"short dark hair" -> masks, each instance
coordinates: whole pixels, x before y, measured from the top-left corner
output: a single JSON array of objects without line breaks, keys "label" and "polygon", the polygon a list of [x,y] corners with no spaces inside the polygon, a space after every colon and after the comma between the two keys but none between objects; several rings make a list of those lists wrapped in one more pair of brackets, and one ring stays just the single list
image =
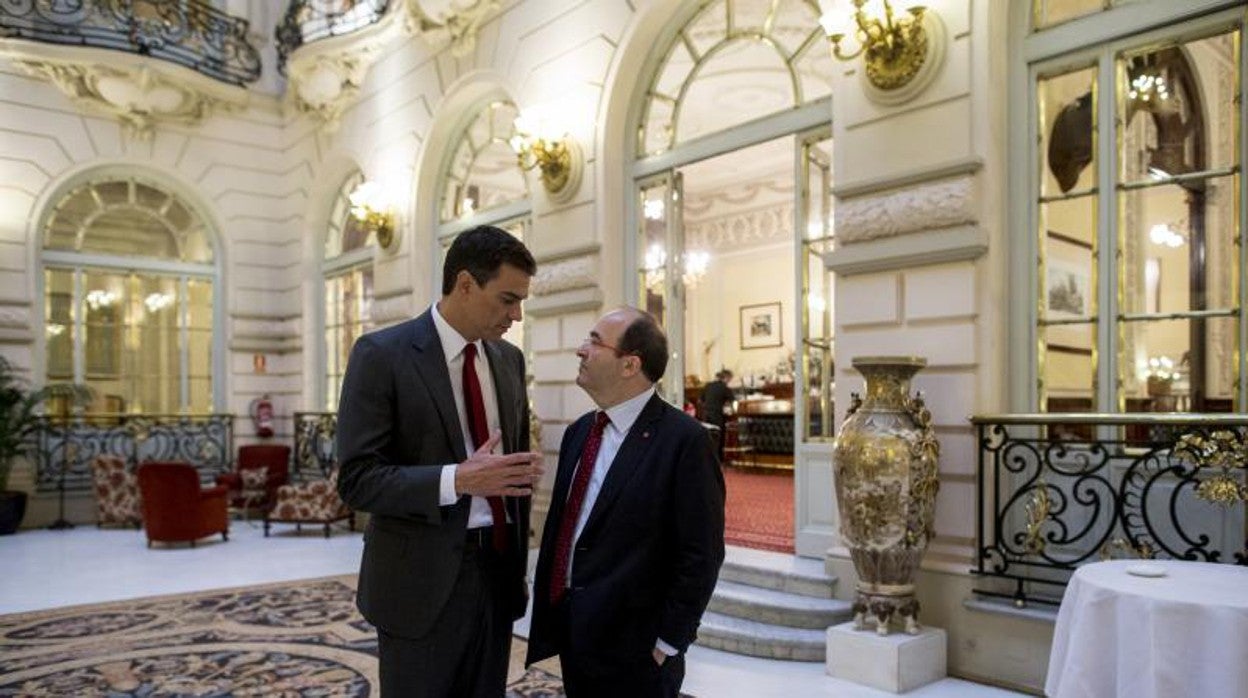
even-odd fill
[{"label": "short dark hair", "polygon": [[502,264],[509,264],[532,276],[536,274],[536,263],[531,253],[519,239],[502,229],[492,226],[482,225],[462,233],[455,238],[447,252],[443,267],[442,295],[449,295],[453,291],[457,274],[462,270],[466,270],[480,287],[498,276]]},{"label": "short dark hair", "polygon": [[668,360],[668,349],[667,338],[654,316],[647,312],[633,308],[639,315],[623,332],[618,347],[621,354],[637,356],[640,360],[642,371],[651,382],[657,383],[665,373]]}]

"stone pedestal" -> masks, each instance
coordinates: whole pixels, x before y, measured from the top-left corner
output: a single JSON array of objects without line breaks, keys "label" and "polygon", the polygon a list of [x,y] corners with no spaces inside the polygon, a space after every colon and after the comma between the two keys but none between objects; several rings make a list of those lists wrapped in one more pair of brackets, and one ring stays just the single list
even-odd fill
[{"label": "stone pedestal", "polygon": [[827,632],[826,671],[830,676],[895,693],[903,693],[946,677],[947,638],[944,629],[923,627],[917,635],[898,633],[882,636],[871,630],[854,630],[852,622],[830,627]]}]

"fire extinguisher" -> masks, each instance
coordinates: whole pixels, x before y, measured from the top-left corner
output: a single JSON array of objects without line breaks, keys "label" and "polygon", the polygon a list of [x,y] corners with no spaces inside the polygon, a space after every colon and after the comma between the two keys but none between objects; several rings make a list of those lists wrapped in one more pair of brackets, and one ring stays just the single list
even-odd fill
[{"label": "fire extinguisher", "polygon": [[271,437],[274,433],[273,426],[273,405],[268,394],[264,394],[260,397],[253,399],[249,406],[249,413],[252,419],[256,434],[263,438]]}]

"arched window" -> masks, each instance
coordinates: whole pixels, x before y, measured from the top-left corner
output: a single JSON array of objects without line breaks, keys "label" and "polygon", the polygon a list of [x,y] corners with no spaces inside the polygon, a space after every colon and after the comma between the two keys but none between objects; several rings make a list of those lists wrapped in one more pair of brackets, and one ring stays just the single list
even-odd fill
[{"label": "arched window", "polygon": [[98,396],[91,412],[208,412],[213,410],[214,256],[206,224],[188,203],[158,184],[138,177],[100,179],[77,186],[56,203],[44,226],[42,251],[46,344],[46,377],[49,382],[74,382],[91,386]]},{"label": "arched window", "polygon": [[[443,259],[447,248],[460,232],[479,225],[493,225],[509,232],[524,241],[531,225],[531,211],[527,181],[509,142],[515,135],[514,122],[518,114],[517,106],[507,99],[487,103],[481,108],[461,132],[444,171],[440,191],[441,206],[436,237],[439,245],[438,260]],[[514,325],[504,338],[520,347],[525,347],[524,323]],[[441,296],[441,266],[439,262],[434,281],[434,297]]]},{"label": "arched window", "polygon": [[520,210],[527,213],[529,193],[523,171],[518,167],[516,154],[509,143],[515,135],[514,122],[519,112],[511,101],[497,101],[485,106],[464,130],[453,152],[444,176],[440,224],[471,219],[474,225],[490,220],[514,218]]},{"label": "arched window", "polygon": [[832,67],[825,36],[817,20],[821,14],[817,3],[809,0],[718,0],[708,4],[686,23],[670,45],[647,95],[640,126],[639,155],[654,155],[668,150],[682,143],[829,96]]},{"label": "arched window", "polygon": [[331,210],[323,252],[325,364],[324,379],[324,408],[330,412],[337,409],[340,387],[351,349],[356,339],[372,328],[373,278],[373,251],[376,246],[375,233],[364,228],[351,213],[350,195],[364,182],[364,175],[357,171],[346,178],[338,190]]}]

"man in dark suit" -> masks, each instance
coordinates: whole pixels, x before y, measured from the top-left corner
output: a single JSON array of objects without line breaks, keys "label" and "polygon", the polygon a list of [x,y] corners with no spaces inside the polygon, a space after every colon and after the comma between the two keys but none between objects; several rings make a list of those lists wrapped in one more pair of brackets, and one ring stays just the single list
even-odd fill
[{"label": "man in dark suit", "polygon": [[700,419],[705,422],[714,425],[719,428],[718,454],[723,461],[724,431],[726,421],[725,407],[733,401],[733,391],[727,384],[733,379],[733,372],[725,367],[715,375],[715,379],[704,386],[700,398]]},{"label": "man in dark suit", "polygon": [[602,316],[577,352],[580,362],[577,382],[601,409],[579,419],[565,431],[536,573],[528,664],[559,654],[568,697],[677,696],[684,677],[684,656],[712,593],[724,555],[724,483],[711,441],[702,424],[659,398],[654,386],[664,373],[668,355],[666,338],[652,316],[634,308],[622,308]]},{"label": "man in dark suit", "polygon": [[541,474],[541,455],[530,452],[523,352],[501,339],[511,324],[522,319],[520,304],[526,298],[536,262],[521,242],[501,229],[482,226],[459,235],[449,249],[443,266],[443,298],[417,318],[361,337],[354,346],[343,383],[338,414],[337,453],[340,461],[339,492],[349,507],[369,513],[356,603],[366,619],[378,629],[381,690],[382,696],[499,697],[505,692],[512,621],[524,614],[527,594],[525,579],[531,486]]}]

